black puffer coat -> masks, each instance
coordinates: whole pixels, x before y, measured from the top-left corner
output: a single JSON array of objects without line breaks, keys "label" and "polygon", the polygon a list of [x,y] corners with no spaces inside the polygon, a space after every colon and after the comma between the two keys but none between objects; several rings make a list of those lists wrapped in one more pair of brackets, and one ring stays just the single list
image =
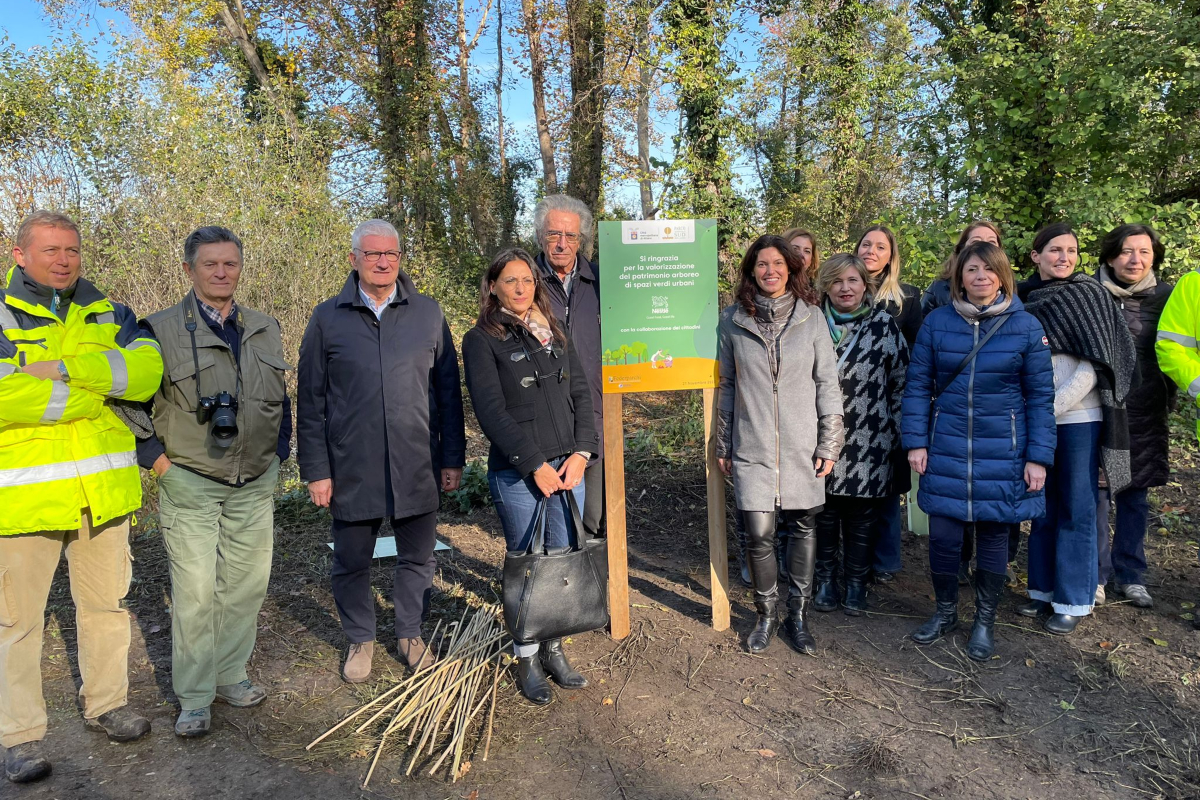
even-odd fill
[{"label": "black puffer coat", "polygon": [[1168,415],[1175,402],[1177,387],[1159,368],[1155,350],[1158,322],[1173,286],[1160,280],[1154,288],[1127,298],[1115,298],[1135,342],[1140,380],[1130,391],[1126,401],[1131,445],[1131,462],[1132,482],[1129,488],[1142,489],[1166,485],[1169,475],[1169,430]]}]

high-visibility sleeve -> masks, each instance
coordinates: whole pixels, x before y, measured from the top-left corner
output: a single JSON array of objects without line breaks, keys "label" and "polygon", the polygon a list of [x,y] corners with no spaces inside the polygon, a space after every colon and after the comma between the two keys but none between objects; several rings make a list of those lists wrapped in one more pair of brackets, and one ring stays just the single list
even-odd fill
[{"label": "high-visibility sleeve", "polygon": [[51,424],[85,418],[94,418],[100,415],[104,401],[98,394],[71,386],[61,381],[44,380],[21,372],[11,363],[0,362],[0,427],[12,424]]},{"label": "high-visibility sleeve", "polygon": [[1190,272],[1181,279],[1172,292],[1160,317],[1155,348],[1160,369],[1195,401],[1200,397],[1200,353],[1197,342],[1197,335],[1200,330],[1200,273]]},{"label": "high-visibility sleeve", "polygon": [[90,353],[62,359],[69,373],[71,386],[87,390],[106,397],[140,402],[150,399],[160,385],[163,369],[163,363],[157,342],[148,338],[135,339],[128,347],[119,347],[96,353]]}]

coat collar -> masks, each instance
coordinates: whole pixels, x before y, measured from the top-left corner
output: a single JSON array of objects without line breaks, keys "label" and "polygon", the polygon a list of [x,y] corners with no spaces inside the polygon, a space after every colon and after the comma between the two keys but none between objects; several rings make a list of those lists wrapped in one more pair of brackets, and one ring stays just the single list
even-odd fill
[{"label": "coat collar", "polygon": [[[369,310],[359,294],[358,277],[357,271],[352,269],[335,299],[337,307],[355,307]],[[390,305],[395,306],[406,302],[410,296],[417,293],[415,285],[410,278],[403,270],[399,270],[396,289],[396,294]]]},{"label": "coat collar", "polygon": [[[733,322],[759,338],[763,338],[758,330],[756,319],[748,314],[739,302],[734,307],[732,318]],[[803,323],[812,312],[814,307],[797,297],[796,306],[789,327]]]},{"label": "coat collar", "polygon": [[[594,282],[596,279],[595,270],[593,264],[580,253],[576,253],[576,265],[574,271],[574,276],[582,279],[587,282]],[[544,251],[536,255],[535,262],[544,274],[552,274],[557,275],[547,260]]]},{"label": "coat collar", "polygon": [[[24,269],[18,266],[14,266],[8,271],[6,296],[16,301],[26,310],[32,313],[43,313],[47,316],[54,316],[50,311],[50,305],[55,292],[49,287],[39,283],[30,278]],[[59,292],[61,298],[82,308],[90,306],[108,299],[89,281],[80,277],[73,286]]]}]

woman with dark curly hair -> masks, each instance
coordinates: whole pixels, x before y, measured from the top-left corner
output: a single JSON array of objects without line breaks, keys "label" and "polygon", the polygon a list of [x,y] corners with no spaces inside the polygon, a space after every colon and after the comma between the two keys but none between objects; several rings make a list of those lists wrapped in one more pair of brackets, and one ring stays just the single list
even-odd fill
[{"label": "woman with dark curly hair", "polygon": [[842,447],[842,401],[833,346],[828,329],[800,261],[784,238],[763,235],[750,246],[743,259],[736,303],[722,311],[719,326],[718,462],[724,474],[733,476],[737,508],[744,518],[749,542],[749,560],[758,619],[746,642],[750,652],[765,651],[777,628],[778,569],[774,551],[777,512],[782,515],[788,531],[788,610],[786,632],[791,645],[802,653],[815,654],[816,646],[807,623],[816,548],[815,518],[825,501],[825,478],[832,470]]}]

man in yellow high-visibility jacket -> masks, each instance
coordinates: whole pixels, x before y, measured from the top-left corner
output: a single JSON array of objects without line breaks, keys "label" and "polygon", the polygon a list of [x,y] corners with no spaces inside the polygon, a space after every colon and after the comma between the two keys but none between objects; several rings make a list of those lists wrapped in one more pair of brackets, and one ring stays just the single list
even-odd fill
[{"label": "man in yellow high-visibility jacket", "polygon": [[53,576],[65,546],[76,613],[82,704],[86,726],[116,741],[136,740],[150,732],[150,722],[127,707],[130,619],[121,604],[131,581],[130,516],[142,503],[134,435],[111,408],[114,401],[147,401],[161,382],[162,362],[156,342],[141,335],[133,312],[111,301],[80,276],[80,234],[73,220],[60,214],[37,212],[21,223],[12,252],[17,265],[8,272],[6,289],[0,292],[0,534],[0,744],[5,745],[5,776],[16,783],[37,780],[51,771],[40,744],[48,726],[40,670],[44,614]]},{"label": "man in yellow high-visibility jacket", "polygon": [[[1200,401],[1200,346],[1197,341],[1200,336],[1200,271],[1192,271],[1182,277],[1178,282],[1165,305],[1159,321],[1155,349],[1160,369],[1183,391],[1189,395],[1194,404]],[[1200,419],[1197,420],[1197,432],[1200,437]]]}]

